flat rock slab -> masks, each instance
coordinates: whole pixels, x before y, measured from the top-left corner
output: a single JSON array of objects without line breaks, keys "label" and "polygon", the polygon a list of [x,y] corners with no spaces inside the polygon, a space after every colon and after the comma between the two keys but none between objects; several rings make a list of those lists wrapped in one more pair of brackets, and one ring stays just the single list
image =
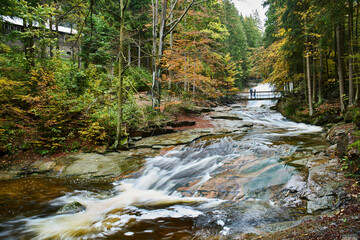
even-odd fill
[{"label": "flat rock slab", "polygon": [[220,112],[213,112],[209,114],[209,117],[213,119],[218,119],[235,120],[242,120],[242,118],[235,114]]},{"label": "flat rock slab", "polygon": [[193,141],[202,137],[207,136],[214,133],[212,130],[206,129],[202,129],[199,131],[187,131],[179,132],[151,137],[145,138],[139,141],[134,143],[134,148],[152,148],[155,146],[167,146],[178,145],[187,144],[193,142]]},{"label": "flat rock slab", "polygon": [[91,179],[92,178],[110,178],[119,176],[124,173],[138,170],[142,165],[146,157],[154,156],[154,155],[159,152],[151,149],[133,149],[129,151],[115,152],[107,154],[89,153],[84,153],[74,154],[59,158],[53,161],[47,162],[43,162],[39,161],[32,164],[30,168],[33,169],[34,173],[42,173],[52,177],[74,177]]}]

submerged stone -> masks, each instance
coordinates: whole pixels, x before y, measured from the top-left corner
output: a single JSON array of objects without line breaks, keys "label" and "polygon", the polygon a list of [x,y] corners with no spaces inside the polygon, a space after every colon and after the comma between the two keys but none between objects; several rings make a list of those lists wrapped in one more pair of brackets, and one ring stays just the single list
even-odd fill
[{"label": "submerged stone", "polygon": [[73,202],[69,203],[66,204],[58,210],[56,214],[58,215],[63,214],[74,214],[79,212],[87,210],[85,209],[87,208],[80,203],[76,201]]}]

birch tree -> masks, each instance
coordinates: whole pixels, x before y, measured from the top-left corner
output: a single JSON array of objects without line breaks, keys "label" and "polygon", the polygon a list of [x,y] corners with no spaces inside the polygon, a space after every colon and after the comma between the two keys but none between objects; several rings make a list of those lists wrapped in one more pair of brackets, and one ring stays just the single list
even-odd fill
[{"label": "birch tree", "polygon": [[[161,99],[161,77],[162,69],[160,61],[163,55],[165,44],[165,40],[166,36],[170,34],[175,29],[178,24],[184,17],[192,6],[195,4],[195,0],[193,0],[189,3],[185,1],[181,3],[177,0],[174,2],[169,10],[169,14],[167,14],[167,4],[168,0],[161,0],[161,9],[159,6],[159,0],[152,0],[152,9],[153,19],[152,23],[153,29],[153,40],[152,59],[153,63],[152,76],[152,105],[154,109],[158,109],[160,107]],[[174,11],[180,4],[183,4],[185,8],[180,15],[172,21],[170,21],[170,17]],[[160,8],[160,14],[158,13]]]}]

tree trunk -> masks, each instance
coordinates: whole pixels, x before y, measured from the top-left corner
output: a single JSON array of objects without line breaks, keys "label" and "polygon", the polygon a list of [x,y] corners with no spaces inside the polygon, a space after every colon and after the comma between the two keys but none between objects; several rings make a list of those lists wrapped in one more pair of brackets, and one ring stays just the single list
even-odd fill
[{"label": "tree trunk", "polygon": [[306,63],[306,57],[304,57],[303,60],[303,66],[304,80],[303,78],[304,84],[305,101],[308,102],[308,98],[307,85],[307,78]]},{"label": "tree trunk", "polygon": [[[306,36],[306,56],[306,73],[307,79],[308,95],[309,113],[310,116],[312,116],[314,112],[313,107],[312,100],[311,83],[310,67],[310,63],[309,56],[310,55],[308,43],[309,43],[308,36]],[[305,19],[305,21],[305,27],[307,24]]]},{"label": "tree trunk", "polygon": [[328,61],[329,57],[327,57],[331,54],[326,54],[325,58],[326,56],[325,60],[326,68],[326,82],[329,78],[329,62]]},{"label": "tree trunk", "polygon": [[161,99],[161,75],[162,71],[161,64],[161,60],[163,53],[164,48],[164,44],[166,25],[166,18],[167,0],[162,0],[161,14],[160,19],[160,23],[159,34],[157,54],[156,63],[157,66],[155,74],[155,81],[153,85],[155,96],[153,96],[152,102],[153,108],[158,108],[160,107]]},{"label": "tree trunk", "polygon": [[[53,38],[53,25],[51,20],[49,21],[49,25],[51,36],[52,40]],[[51,59],[54,55],[53,52],[53,47],[51,43],[50,42],[49,50]]]},{"label": "tree trunk", "polygon": [[312,98],[315,103],[316,100],[316,73],[317,75],[316,68],[316,58],[313,58],[313,76],[312,91]]},{"label": "tree trunk", "polygon": [[138,68],[142,67],[141,66],[141,45],[140,32],[139,34],[138,49]]},{"label": "tree trunk", "polygon": [[56,22],[56,33],[55,33],[57,37],[56,46],[56,48],[59,52],[60,48],[60,41],[59,26],[59,22]]},{"label": "tree trunk", "polygon": [[128,46],[128,66],[132,65],[131,64],[131,46],[129,41]]},{"label": "tree trunk", "polygon": [[350,40],[349,49],[349,56],[348,60],[349,68],[349,104],[350,106],[353,105],[354,95],[353,73],[353,58],[354,54],[353,47],[353,0],[349,0],[348,3],[349,1],[349,36]]},{"label": "tree trunk", "polygon": [[157,77],[156,79],[157,69],[156,59],[157,53],[157,37],[158,17],[158,0],[152,0],[152,9],[153,17],[152,21],[153,33],[153,38],[152,57],[152,106],[154,109],[157,105],[156,98],[157,100],[157,88],[156,90],[157,82]]},{"label": "tree trunk", "polygon": [[337,53],[338,70],[339,82],[340,97],[341,111],[344,111],[345,109],[344,96],[345,92],[344,87],[344,77],[343,62],[342,58],[343,54],[342,55],[341,39],[342,35],[341,31],[341,27],[339,23],[336,26],[336,42],[338,55]]},{"label": "tree trunk", "polygon": [[311,82],[310,67],[309,52],[307,49],[306,56],[306,71],[307,79],[308,95],[309,113],[310,116],[314,115],[313,114],[312,95],[311,88]]},{"label": "tree trunk", "polygon": [[124,30],[124,4],[123,0],[120,0],[120,28],[119,57],[119,72],[118,77],[119,79],[118,97],[118,107],[117,112],[118,110],[117,121],[117,126],[116,137],[114,145],[114,149],[118,149],[120,146],[125,144],[124,139],[123,124],[122,120],[123,110],[123,68],[124,70],[123,61],[123,52]]},{"label": "tree trunk", "polygon": [[321,49],[319,49],[319,73],[318,90],[318,97],[319,103],[322,103],[322,81],[323,75],[322,77],[323,69],[323,55]]},{"label": "tree trunk", "polygon": [[[25,38],[24,43],[24,51],[26,59],[28,64],[27,71],[30,71],[31,68],[35,67],[35,45],[33,36],[29,36]],[[27,29],[27,31],[33,31],[33,24],[30,20],[30,22],[28,22],[24,19],[23,21],[24,29]],[[33,34],[28,34],[31,35]]]},{"label": "tree trunk", "polygon": [[[168,86],[169,91],[171,91],[171,87],[172,81],[173,73],[170,69],[169,73],[169,77]],[[170,34],[170,38],[169,42],[170,46],[170,49],[173,49],[173,41],[174,43],[173,35],[173,31],[171,31]],[[176,1],[174,4],[174,0],[171,0],[170,5],[171,5],[171,9],[174,9],[175,7],[175,5]],[[173,10],[170,14],[170,22],[172,22],[174,17]]]},{"label": "tree trunk", "polygon": [[[356,20],[355,33],[356,37],[355,41],[358,42],[358,38],[359,36],[358,32],[359,18],[359,13],[360,5],[358,0],[357,2],[356,16]],[[356,103],[359,99],[359,86],[360,82],[358,78],[359,76],[359,74],[357,72],[356,76],[356,86],[355,101]],[[358,69],[358,62],[359,64],[358,58],[356,58],[354,63],[356,67],[356,69],[357,71]],[[356,52],[360,51],[359,50],[358,44],[355,45],[356,49]]]}]

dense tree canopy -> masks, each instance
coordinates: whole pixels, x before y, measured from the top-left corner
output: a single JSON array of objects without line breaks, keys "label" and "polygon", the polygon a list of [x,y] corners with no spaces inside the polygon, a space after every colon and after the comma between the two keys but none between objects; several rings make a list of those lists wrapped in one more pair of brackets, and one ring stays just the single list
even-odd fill
[{"label": "dense tree canopy", "polygon": [[[158,111],[161,105],[168,105],[177,100],[199,104],[222,97],[226,92],[235,91],[244,85],[251,74],[251,63],[248,56],[263,44],[257,16],[241,17],[233,4],[229,0],[219,1],[192,1],[188,0],[170,1],[131,0],[122,2],[98,0],[36,1],[26,0],[16,1],[8,0],[0,3],[1,26],[0,51],[0,154],[10,154],[20,149],[24,151],[34,149],[43,154],[54,152],[60,149],[75,150],[89,143],[112,145],[116,131],[116,122],[122,122],[122,134],[125,138],[129,130],[152,123],[165,113]],[[157,99],[154,110],[150,106],[138,104],[141,90],[153,92],[150,96]],[[24,20],[22,26],[11,27],[13,23],[6,21],[8,17]],[[120,103],[122,113],[120,119],[118,109]],[[125,13],[121,19],[121,10]]]},{"label": "dense tree canopy", "polygon": [[289,89],[289,85],[294,86],[299,95],[307,98],[310,116],[314,113],[313,104],[320,103],[326,100],[330,101],[338,99],[342,110],[345,110],[346,106],[350,106],[359,101],[359,83],[357,74],[359,65],[358,47],[359,35],[359,2],[354,0],[340,1],[323,1],[303,0],[299,1],[279,0],[269,0],[264,3],[270,8],[267,13],[268,19],[266,23],[265,40],[265,48],[262,53],[266,59],[255,67],[257,72],[262,72],[264,78],[282,88]]}]

